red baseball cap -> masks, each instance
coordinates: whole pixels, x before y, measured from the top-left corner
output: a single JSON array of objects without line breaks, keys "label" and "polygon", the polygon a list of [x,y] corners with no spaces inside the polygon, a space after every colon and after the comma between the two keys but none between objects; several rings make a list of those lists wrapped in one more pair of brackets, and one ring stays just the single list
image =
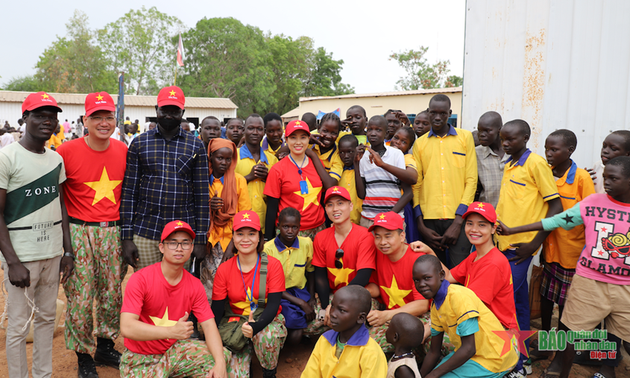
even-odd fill
[{"label": "red baseball cap", "polygon": [[351,202],[351,198],[349,192],[344,187],[340,186],[333,186],[326,191],[324,202],[325,204],[331,197],[335,196],[339,196]]},{"label": "red baseball cap", "polygon": [[289,123],[286,127],[285,132],[285,137],[287,137],[296,131],[300,130],[304,131],[309,135],[310,135],[310,131],[307,123],[303,121],[298,120],[294,120]]},{"label": "red baseball cap", "polygon": [[179,107],[180,109],[184,109],[185,101],[185,97],[183,92],[180,87],[174,86],[170,86],[161,89],[158,95],[157,99],[157,103],[158,107],[173,105]]},{"label": "red baseball cap", "polygon": [[116,107],[112,98],[107,92],[97,92],[95,93],[91,93],[86,96],[85,103],[85,116],[87,117],[97,111],[103,110],[115,112],[116,111]]},{"label": "red baseball cap", "polygon": [[483,217],[492,224],[496,223],[497,219],[496,211],[492,205],[488,203],[478,202],[473,202],[468,208],[467,212],[463,216],[464,220],[469,214],[476,213]]},{"label": "red baseball cap", "polygon": [[31,111],[41,107],[52,107],[56,108],[58,112],[62,112],[62,109],[58,105],[55,99],[47,93],[42,91],[43,92],[32,93],[27,96],[22,105],[22,114],[26,111]]},{"label": "red baseball cap", "polygon": [[233,219],[233,231],[237,231],[239,229],[248,227],[259,231],[261,230],[259,217],[256,212],[250,210],[246,210],[237,213]]},{"label": "red baseball cap", "polygon": [[403,230],[404,224],[402,217],[398,214],[394,212],[390,211],[391,212],[381,213],[377,214],[374,219],[374,223],[369,227],[368,231],[373,231],[375,227],[382,227],[389,230]]},{"label": "red baseball cap", "polygon": [[173,233],[178,231],[182,231],[188,233],[194,241],[196,234],[188,223],[178,220],[170,222],[165,226],[161,235],[161,243],[169,236]]}]

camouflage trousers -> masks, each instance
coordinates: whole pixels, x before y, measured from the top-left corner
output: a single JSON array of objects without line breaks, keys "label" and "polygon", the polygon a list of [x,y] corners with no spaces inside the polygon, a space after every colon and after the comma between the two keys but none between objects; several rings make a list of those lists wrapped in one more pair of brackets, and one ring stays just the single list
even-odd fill
[{"label": "camouflage trousers", "polygon": [[252,357],[252,348],[255,353],[263,369],[271,370],[277,367],[280,352],[284,344],[287,334],[287,330],[284,324],[284,318],[282,314],[278,314],[271,323],[252,338],[252,342],[248,343],[241,351],[233,352],[229,364],[232,370],[231,378],[245,378],[249,377]]},{"label": "camouflage trousers", "polygon": [[[148,377],[155,378],[172,378],[195,377],[206,378],[213,367],[215,363],[213,358],[204,342],[196,340],[179,340],[163,354],[146,355],[134,353],[126,349],[121,356],[120,369],[120,376],[124,378],[128,377],[137,378],[144,378]],[[224,355],[227,367],[227,372],[231,377],[231,368],[229,362],[232,353],[224,347]]]},{"label": "camouflage trousers", "polygon": [[[322,308],[321,303],[318,296],[316,296],[314,311],[316,315],[315,319],[309,323],[307,327],[304,331],[304,335],[311,336],[318,336],[322,334],[331,328],[325,325],[323,320],[319,320],[317,316]],[[380,309],[380,303],[376,299],[372,299],[371,306],[371,310],[376,310]],[[329,303],[332,303],[333,294],[331,293],[329,296]]]},{"label": "camouflage trousers", "polygon": [[[93,353],[95,349],[95,343],[94,336],[114,340],[118,337],[120,326],[120,313],[122,302],[121,282],[127,271],[127,266],[123,261],[121,254],[120,227],[101,227],[70,224],[70,229],[73,249],[75,255],[74,272],[63,286],[67,301],[67,306],[65,320],[65,339],[67,348],[80,353]],[[94,302],[96,302],[95,311],[95,317],[93,314]],[[96,320],[96,328],[94,328],[94,316]]]},{"label": "camouflage trousers", "polygon": [[212,304],[212,295],[213,283],[218,267],[223,259],[224,253],[220,243],[216,243],[216,245],[211,249],[210,253],[207,253],[201,265],[200,275],[200,279],[205,289],[207,297],[209,303]]},{"label": "camouflage trousers", "polygon": [[[376,341],[382,349],[384,353],[393,353],[395,349],[393,345],[387,342],[386,337],[386,332],[389,327],[390,323],[389,321],[380,326],[369,327],[370,337]],[[448,334],[444,333],[441,351],[443,357],[454,351],[454,346],[450,341]],[[417,349],[418,354],[426,355],[430,349],[431,339],[429,334],[427,342],[420,345]],[[431,325],[430,312],[427,312],[419,317],[423,325]],[[418,337],[422,337],[424,335],[418,335]]]}]

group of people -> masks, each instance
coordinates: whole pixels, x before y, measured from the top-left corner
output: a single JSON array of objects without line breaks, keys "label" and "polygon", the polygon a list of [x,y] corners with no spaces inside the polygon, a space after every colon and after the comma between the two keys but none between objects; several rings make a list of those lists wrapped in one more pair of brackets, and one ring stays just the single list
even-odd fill
[{"label": "group of people", "polygon": [[[546,160],[527,149],[531,129],[523,119],[504,123],[497,112],[485,112],[478,121],[478,147],[471,132],[448,125],[451,109],[449,97],[437,94],[412,123],[399,109],[368,118],[360,105],[348,109],[344,120],[332,112],[318,120],[311,113],[286,125],[276,113],[229,120],[222,131],[221,121],[211,116],[202,120],[198,138],[184,127],[185,95],[178,86],[162,88],[157,97],[156,126],[143,133],[135,131],[128,145],[111,137],[117,129],[114,102],[106,91],[85,96],[85,136],[65,142],[53,152],[45,146],[58,127],[59,105],[45,92],[31,93],[22,104],[25,132],[20,141],[0,150],[0,249],[8,298],[7,357],[10,377],[28,377],[25,338],[34,319],[33,377],[50,376],[56,300],[60,281],[67,299],[64,333],[67,348],[77,354],[79,377],[98,377],[96,365],[113,366],[125,377],[168,376],[248,377],[254,354],[262,367],[264,377],[275,377],[280,350],[309,338],[317,341],[302,377],[524,377],[534,358],[549,358],[545,350],[532,350],[521,335],[529,328],[530,314],[527,272],[533,256],[542,247],[544,271],[541,287],[543,329],[550,329],[554,302],[560,306],[560,330],[592,331],[603,319],[611,341],[630,350],[630,234],[627,229],[630,200],[630,131],[615,131],[603,141],[602,162],[589,172],[578,167],[570,158],[577,145],[577,136],[565,128],[551,133],[545,142]],[[567,377],[574,359],[573,345],[558,353],[543,375]],[[113,347],[119,335],[125,337],[123,354]],[[122,282],[130,265],[134,270],[122,295]],[[604,365],[599,372],[607,377],[615,364]]]}]

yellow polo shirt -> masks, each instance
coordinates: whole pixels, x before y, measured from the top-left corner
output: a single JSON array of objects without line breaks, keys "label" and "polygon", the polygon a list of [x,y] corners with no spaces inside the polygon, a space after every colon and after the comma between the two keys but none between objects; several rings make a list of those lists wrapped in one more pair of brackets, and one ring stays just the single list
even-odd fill
[{"label": "yellow polo shirt", "polygon": [[466,212],[469,205],[473,202],[477,186],[478,175],[477,170],[477,160],[474,142],[471,131],[456,129],[449,125],[450,129],[444,137],[439,137],[431,131],[416,140],[412,148],[412,155],[415,160],[418,173],[418,182],[413,187],[414,217],[422,215],[424,219],[454,219],[456,215],[462,215]]},{"label": "yellow polo shirt", "polygon": [[358,197],[356,189],[355,172],[353,168],[348,168],[344,167],[341,177],[339,181],[338,185],[343,187],[347,189],[350,195],[353,206],[350,216],[351,221],[359,226],[360,223],[362,207],[363,200]]},{"label": "yellow polo shirt", "polygon": [[[544,242],[543,247],[545,260],[550,263],[555,262],[559,264],[566,269],[575,269],[578,259],[585,244],[585,233],[584,225],[579,225],[570,230],[565,230],[562,228],[558,228],[551,232]],[[595,193],[594,184],[588,172],[578,167],[573,161],[571,166],[562,177],[556,180],[559,195],[564,209],[569,209],[582,200],[591,194]]]},{"label": "yellow polo shirt", "polygon": [[[559,197],[558,190],[551,169],[545,159],[527,149],[518,161],[508,160],[505,164],[498,205],[496,210],[498,218],[508,227],[514,227],[537,222],[546,217],[548,206],[546,202]],[[498,247],[502,252],[510,248],[510,244],[531,242],[537,233],[536,231],[505,236],[497,234]]]},{"label": "yellow polo shirt", "polygon": [[[218,227],[214,226],[210,231],[210,235],[208,241],[214,246],[217,242],[221,243],[221,246],[224,252],[232,238],[233,233],[232,228],[233,222],[231,219],[225,227]],[[238,201],[237,208],[237,212],[245,210],[251,210],[251,204],[248,193],[246,180],[241,174],[235,173]],[[210,177],[209,194],[210,198],[214,197],[215,194],[220,197],[223,190],[223,178],[217,179]]]},{"label": "yellow polo shirt", "polygon": [[291,247],[285,246],[278,236],[264,244],[264,252],[269,256],[277,258],[282,264],[285,277],[285,285],[286,289],[296,287],[303,290],[307,282],[306,272],[313,272],[315,268],[311,265],[313,257],[313,244],[311,239],[307,237],[298,236]]},{"label": "yellow polo shirt", "polygon": [[[263,194],[265,183],[260,179],[255,179],[247,183],[247,187],[251,204],[252,211],[256,212],[261,221],[261,226],[263,233],[265,227],[264,223],[266,218],[266,198]],[[246,145],[244,145],[237,150],[238,156],[235,172],[243,176],[249,175],[253,167],[258,163],[253,159],[252,155]],[[263,150],[261,146],[260,162],[261,160],[269,170],[278,161],[274,154]]]},{"label": "yellow polo shirt", "polygon": [[444,280],[431,305],[431,322],[432,334],[446,332],[449,336],[451,342],[454,346],[456,352],[462,345],[460,334],[461,330],[459,326],[467,320],[477,318],[478,329],[474,334],[476,354],[470,359],[489,371],[495,373],[503,372],[513,367],[516,363],[518,358],[516,352],[510,344],[510,348],[504,351],[506,341],[493,331],[505,331],[498,319],[470,289],[459,285],[450,285],[448,281]]},{"label": "yellow polo shirt", "polygon": [[340,180],[344,165],[339,155],[338,146],[335,144],[329,151],[323,154],[320,151],[320,145],[312,145],[312,149],[316,152],[322,162],[324,167],[331,177],[337,180]]}]

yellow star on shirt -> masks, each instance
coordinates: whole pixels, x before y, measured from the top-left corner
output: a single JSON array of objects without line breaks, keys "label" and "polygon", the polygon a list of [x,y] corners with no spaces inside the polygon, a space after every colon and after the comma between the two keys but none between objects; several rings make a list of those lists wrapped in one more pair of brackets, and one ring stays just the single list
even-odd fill
[{"label": "yellow star on shirt", "polygon": [[318,199],[321,191],[321,187],[315,188],[311,185],[310,181],[307,176],[306,181],[308,189],[308,194],[302,194],[300,190],[293,192],[304,199],[304,202],[302,211],[304,211],[310,204],[319,205]]},{"label": "yellow star on shirt", "polygon": [[49,95],[48,95],[45,93],[41,95],[43,99],[48,99],[49,97]]},{"label": "yellow star on shirt", "polygon": [[116,199],[114,193],[115,188],[122,183],[122,180],[110,180],[106,171],[106,167],[103,167],[102,175],[99,181],[89,182],[83,182],[88,186],[94,190],[95,190],[95,193],[92,205],[93,206],[104,198],[107,198],[115,204],[116,204]]},{"label": "yellow star on shirt", "polygon": [[[242,316],[249,316],[251,309],[249,300],[247,300],[247,298],[252,298],[251,288],[248,287],[247,291],[246,300],[245,301],[237,302],[233,304],[234,306],[243,310]],[[266,303],[266,298],[265,301]],[[257,304],[257,299],[256,302]]]},{"label": "yellow star on shirt", "polygon": [[[342,267],[341,269],[333,268],[328,267],[328,271],[332,274],[335,275],[335,279],[334,284],[335,287],[342,283],[346,285],[348,285],[349,281],[349,275],[356,269],[348,268],[344,268]],[[343,258],[339,258],[342,263],[343,266]]]},{"label": "yellow star on shirt", "polygon": [[97,100],[100,101],[103,99],[103,96],[99,94],[99,95],[96,96]]},{"label": "yellow star on shirt", "polygon": [[392,275],[392,280],[391,285],[389,288],[385,286],[380,286],[387,294],[389,298],[388,309],[390,309],[397,305],[401,307],[406,304],[404,298],[410,294],[413,290],[405,290],[399,289],[396,279],[394,275]]},{"label": "yellow star on shirt", "polygon": [[177,93],[173,90],[172,89],[169,93],[170,96],[175,96],[176,94]]},{"label": "yellow star on shirt", "polygon": [[155,326],[166,327],[171,327],[178,323],[177,322],[177,321],[170,320],[168,316],[168,307],[166,307],[164,314],[162,318],[155,317],[153,316],[149,316],[150,318],[153,322]]}]

